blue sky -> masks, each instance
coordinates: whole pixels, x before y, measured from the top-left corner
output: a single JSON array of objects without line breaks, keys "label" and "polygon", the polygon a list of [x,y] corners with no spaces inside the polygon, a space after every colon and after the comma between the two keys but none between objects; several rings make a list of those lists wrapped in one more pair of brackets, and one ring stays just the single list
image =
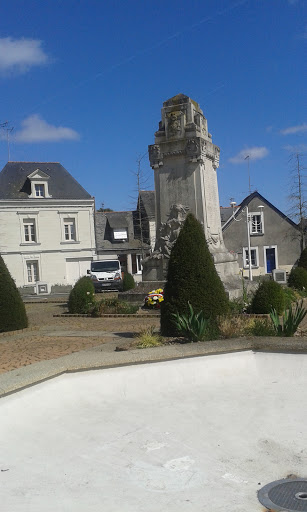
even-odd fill
[{"label": "blue sky", "polygon": [[[307,33],[306,0],[124,0],[64,0],[11,0],[0,5],[0,124],[9,121],[8,128],[15,127],[10,134],[10,160],[34,161],[60,161],[96,200],[97,209],[102,203],[115,210],[133,209],[136,202],[136,172],[138,158],[146,153],[148,144],[154,143],[154,133],[158,128],[162,103],[176,94],[184,93],[200,103],[215,143],[222,149],[218,175],[220,205],[227,206],[231,197],[239,203],[248,193],[248,171],[246,155],[250,155],[251,189],[257,190],[286,214],[289,204],[289,156],[292,151],[307,149],[306,53]],[[5,132],[2,128],[0,144],[0,169],[7,163],[8,155]],[[143,188],[153,188],[153,174],[146,156],[142,159],[142,171],[149,179]]]}]

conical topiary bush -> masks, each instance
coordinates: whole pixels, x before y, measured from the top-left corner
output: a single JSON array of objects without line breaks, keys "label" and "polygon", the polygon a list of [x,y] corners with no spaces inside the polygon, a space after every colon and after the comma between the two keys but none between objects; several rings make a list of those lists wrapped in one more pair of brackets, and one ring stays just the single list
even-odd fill
[{"label": "conical topiary bush", "polygon": [[302,252],[298,261],[297,266],[297,267],[301,267],[307,270],[307,246]]},{"label": "conical topiary bush", "polygon": [[1,256],[0,257],[0,332],[5,332],[23,329],[28,326],[28,321],[24,304],[15,283],[10,274]]},{"label": "conical topiary bush", "polygon": [[172,314],[176,313],[185,314],[189,312],[189,303],[191,304],[195,312],[203,311],[206,318],[214,319],[228,311],[229,303],[225,290],[216,270],[212,256],[208,248],[203,229],[201,225],[192,214],[189,214],[171,251],[166,282],[164,290],[164,301],[161,308],[161,334],[168,336],[176,335]]},{"label": "conical topiary bush", "polygon": [[68,301],[68,307],[69,313],[76,314],[86,314],[90,312],[94,307],[95,301],[95,291],[93,283],[89,276],[83,276],[76,282],[73,288],[70,293]]}]

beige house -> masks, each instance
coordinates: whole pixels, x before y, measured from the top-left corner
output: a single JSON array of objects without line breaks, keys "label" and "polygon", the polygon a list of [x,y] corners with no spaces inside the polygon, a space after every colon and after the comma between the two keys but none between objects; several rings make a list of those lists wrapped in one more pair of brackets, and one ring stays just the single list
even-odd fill
[{"label": "beige house", "polygon": [[79,277],[86,274],[95,253],[94,208],[94,200],[60,163],[48,162],[8,162],[0,174],[0,252],[17,286],[25,292],[34,293],[49,293],[64,287],[73,285]]}]

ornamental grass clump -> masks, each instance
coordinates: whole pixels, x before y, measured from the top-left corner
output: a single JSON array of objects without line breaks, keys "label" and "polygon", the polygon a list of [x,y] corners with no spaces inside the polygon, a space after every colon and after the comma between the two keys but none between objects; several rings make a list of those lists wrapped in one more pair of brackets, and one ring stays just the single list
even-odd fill
[{"label": "ornamental grass clump", "polygon": [[94,307],[95,301],[95,291],[93,283],[91,279],[86,276],[82,276],[76,283],[70,293],[68,301],[68,309],[69,313],[74,314],[87,314],[91,312]]},{"label": "ornamental grass clump", "polygon": [[263,281],[259,286],[255,293],[251,303],[251,312],[255,314],[269,314],[273,308],[280,314],[282,314],[284,310],[285,306],[285,299],[283,290],[282,286],[278,283],[274,281]]},{"label": "ornamental grass clump", "polygon": [[303,306],[303,300],[296,302],[294,307],[290,307],[289,310],[285,311],[281,320],[275,309],[271,310],[270,316],[277,336],[290,337],[294,335],[299,325],[306,315],[307,311]]},{"label": "ornamental grass clump", "polygon": [[203,311],[194,312],[192,305],[188,303],[189,308],[189,312],[185,314],[180,314],[178,313],[172,314],[173,322],[178,333],[184,337],[191,342],[203,341],[206,339],[212,339],[212,332],[210,319],[205,318]]},{"label": "ornamental grass clump", "polygon": [[161,334],[165,336],[175,336],[179,334],[173,320],[176,313],[180,316],[189,314],[189,303],[195,312],[202,312],[204,318],[210,319],[213,326],[218,317],[228,312],[229,304],[228,299],[222,283],[216,271],[212,255],[209,251],[202,226],[192,214],[188,214],[187,218],[171,251],[168,268],[167,279],[164,289],[164,301],[161,305]]},{"label": "ornamental grass clump", "polygon": [[160,346],[163,345],[161,336],[157,333],[155,332],[155,328],[152,326],[148,326],[150,327],[146,327],[139,332],[136,336],[136,342],[135,346],[140,349],[149,348]]},{"label": "ornamental grass clump", "polygon": [[15,283],[6,266],[2,257],[0,255],[0,332],[5,332],[23,329],[28,326],[28,321],[24,304]]}]

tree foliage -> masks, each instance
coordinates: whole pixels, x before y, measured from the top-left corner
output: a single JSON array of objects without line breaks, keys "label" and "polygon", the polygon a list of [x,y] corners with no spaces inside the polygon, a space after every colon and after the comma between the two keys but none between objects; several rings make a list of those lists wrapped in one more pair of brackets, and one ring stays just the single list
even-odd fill
[{"label": "tree foliage", "polygon": [[290,194],[288,197],[291,206],[289,212],[290,216],[296,219],[298,226],[299,235],[301,251],[303,251],[305,244],[305,220],[307,216],[307,201],[306,178],[306,169],[302,164],[303,154],[298,152],[291,154],[290,163],[292,167],[290,173]]},{"label": "tree foliage", "polygon": [[229,304],[228,299],[222,283],[217,273],[212,256],[209,251],[202,226],[193,215],[189,214],[171,251],[166,282],[164,290],[164,301],[161,308],[161,334],[171,336],[176,334],[172,316],[177,313],[180,315],[189,313],[189,302],[196,313],[202,311],[205,318],[213,320],[228,311]]},{"label": "tree foliage", "polygon": [[24,304],[15,283],[10,274],[1,256],[0,257],[0,332],[5,332],[22,329],[28,327],[28,321]]}]

